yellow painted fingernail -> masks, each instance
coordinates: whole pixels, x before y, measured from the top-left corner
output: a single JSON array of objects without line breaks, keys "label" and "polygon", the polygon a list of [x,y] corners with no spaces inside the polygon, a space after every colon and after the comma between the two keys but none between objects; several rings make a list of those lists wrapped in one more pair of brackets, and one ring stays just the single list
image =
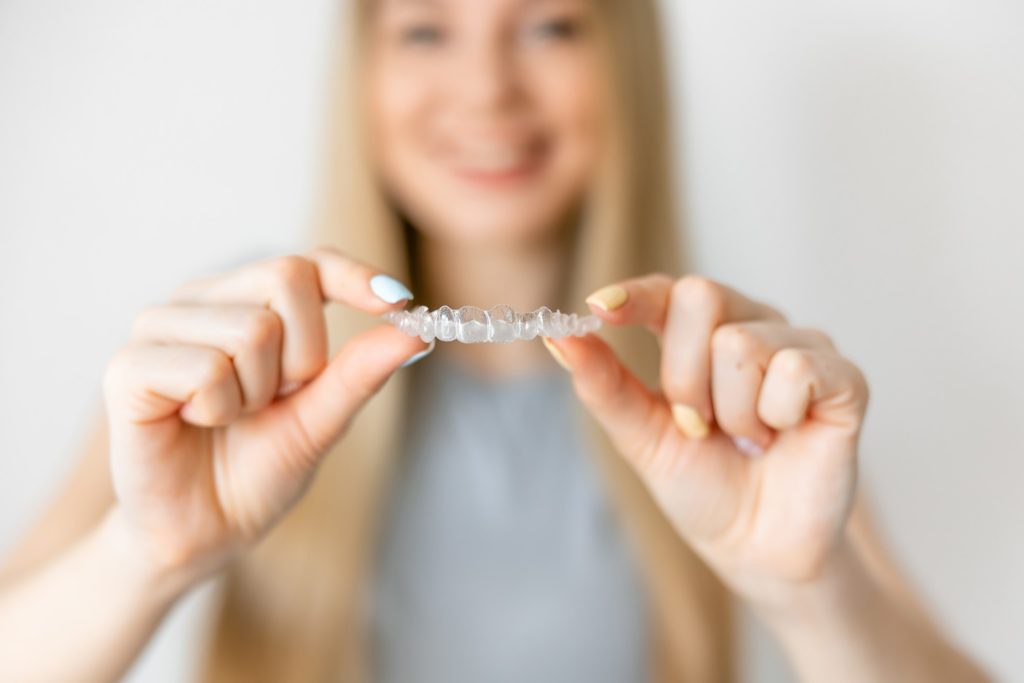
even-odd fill
[{"label": "yellow painted fingernail", "polygon": [[619,285],[610,285],[597,290],[589,295],[585,301],[605,311],[612,311],[622,306],[628,300],[628,293],[626,289]]},{"label": "yellow painted fingernail", "polygon": [[671,409],[674,420],[680,429],[687,437],[695,439],[701,439],[707,436],[709,432],[709,425],[693,407],[683,404],[673,404]]},{"label": "yellow painted fingernail", "polygon": [[542,337],[542,341],[544,345],[558,363],[566,370],[571,372],[571,368],[565,359],[561,351],[552,343],[548,337]]}]

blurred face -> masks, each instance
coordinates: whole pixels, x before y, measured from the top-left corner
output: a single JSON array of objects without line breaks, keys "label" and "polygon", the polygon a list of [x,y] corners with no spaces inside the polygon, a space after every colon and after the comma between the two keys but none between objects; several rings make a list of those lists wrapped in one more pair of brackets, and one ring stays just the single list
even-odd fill
[{"label": "blurred face", "polygon": [[510,244],[544,238],[581,199],[591,179],[600,151],[599,61],[588,0],[377,0],[371,19],[367,82],[373,161],[387,191],[419,229],[441,240],[483,244]]}]

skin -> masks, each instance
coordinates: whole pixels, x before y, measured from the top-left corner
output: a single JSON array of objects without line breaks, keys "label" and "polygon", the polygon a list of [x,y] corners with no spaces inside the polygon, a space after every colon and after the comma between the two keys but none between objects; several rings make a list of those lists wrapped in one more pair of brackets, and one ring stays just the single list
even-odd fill
[{"label": "skin", "polygon": [[[425,289],[416,293],[418,300],[432,307],[486,302],[507,303],[519,311],[550,304],[558,290],[566,251],[564,224],[589,186],[593,170],[603,152],[601,141],[606,123],[601,108],[600,69],[588,3],[572,0],[457,2],[422,2],[415,0],[381,0],[374,15],[368,92],[374,159],[386,187],[406,213],[413,215],[420,234],[420,268]],[[483,345],[454,350],[442,346],[440,353],[455,353],[488,376],[534,370],[549,362],[539,344]]]},{"label": "skin", "polygon": [[[55,547],[19,549],[0,578],[0,680],[114,680],[126,670],[173,603],[252,545],[296,502],[315,475],[319,460],[363,404],[423,343],[384,325],[348,341],[334,358],[327,358],[323,306],[338,303],[376,314],[402,306],[377,300],[367,282],[378,271],[326,247],[307,254],[262,262],[183,286],[168,303],[141,314],[128,345],[113,358],[104,380],[109,438],[94,449],[109,459],[116,499],[95,525],[76,527],[74,511],[88,509],[79,486],[68,491],[38,528],[40,536],[66,539]],[[611,325],[645,325],[662,343],[662,391],[641,386],[597,336],[563,340],[549,346],[572,375],[576,392],[638,473],[675,527],[735,592],[765,618],[804,681],[986,681],[983,674],[944,639],[926,618],[873,539],[854,530],[857,441],[869,393],[862,375],[821,332],[792,327],[779,312],[722,284],[694,276],[652,274],[619,284],[626,301],[610,310],[593,309]],[[508,303],[525,310],[554,299],[566,246],[563,226],[586,191],[603,148],[596,88],[599,64],[584,0],[381,0],[373,20],[368,101],[374,123],[374,163],[391,196],[421,231],[420,268],[428,289],[417,298],[435,303]],[[484,373],[523,372],[551,362],[541,344],[452,346],[443,350]],[[673,418],[673,405],[690,406],[710,426],[706,436],[689,436]],[[736,446],[739,436],[759,445],[762,453]]]}]

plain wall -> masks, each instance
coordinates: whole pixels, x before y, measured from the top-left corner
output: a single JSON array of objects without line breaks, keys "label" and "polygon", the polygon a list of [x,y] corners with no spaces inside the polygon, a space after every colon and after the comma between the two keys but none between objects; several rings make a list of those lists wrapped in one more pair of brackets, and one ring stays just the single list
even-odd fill
[{"label": "plain wall", "polygon": [[[699,271],[782,307],[796,323],[823,327],[868,374],[873,396],[862,444],[862,477],[897,554],[945,626],[1007,680],[1024,680],[1024,446],[1024,321],[1024,280],[1019,271],[1024,245],[1024,6],[1015,1],[883,0],[760,3],[721,0],[664,3],[678,100],[680,191],[686,206],[689,241]],[[0,553],[8,549],[58,486],[95,411],[105,361],[123,341],[134,313],[185,279],[243,258],[297,248],[313,212],[324,122],[327,69],[337,10],[334,2],[176,2],[0,0]],[[184,601],[134,671],[132,680],[181,681],[192,668],[192,649],[210,590]],[[750,624],[750,681],[789,681],[780,656],[761,630]]]}]

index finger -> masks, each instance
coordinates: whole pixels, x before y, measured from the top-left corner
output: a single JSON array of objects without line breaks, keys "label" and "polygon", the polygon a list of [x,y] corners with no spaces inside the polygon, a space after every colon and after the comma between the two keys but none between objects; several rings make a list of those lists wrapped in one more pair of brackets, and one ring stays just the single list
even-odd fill
[{"label": "index finger", "polygon": [[413,296],[408,289],[395,279],[330,247],[320,247],[303,256],[286,256],[253,264],[232,272],[192,282],[179,289],[173,297],[174,301],[209,304],[244,304],[266,307],[278,315],[282,322],[281,380],[283,386],[306,382],[320,373],[327,361],[327,343],[323,304],[328,301],[342,303],[371,314],[380,314],[398,307]]},{"label": "index finger", "polygon": [[345,304],[372,314],[382,314],[413,298],[411,292],[397,280],[374,267],[353,258],[332,247],[321,246],[314,249],[301,256],[278,257],[244,266],[238,270],[192,281],[179,288],[171,299],[177,302],[247,304],[273,306],[273,297],[284,289],[299,289],[314,296],[318,305],[329,301]]},{"label": "index finger", "polygon": [[345,304],[372,314],[382,314],[404,304],[414,296],[404,285],[379,269],[352,258],[331,247],[318,247],[307,253],[307,258],[314,264],[319,275],[320,289],[324,300]]},{"label": "index finger", "polygon": [[622,281],[605,287],[588,296],[586,300],[594,314],[613,325],[644,325],[660,338],[671,333],[670,314],[674,300],[687,299],[702,299],[701,304],[709,304],[710,318],[718,319],[716,325],[743,320],[784,320],[783,315],[770,306],[751,299],[726,285],[702,277],[690,275],[677,280],[660,272]]},{"label": "index finger", "polygon": [[726,323],[755,320],[784,321],[784,316],[772,307],[747,297],[730,287],[703,277],[689,275],[677,280],[661,274],[654,274],[621,282],[593,293],[587,300],[595,314],[611,324],[643,324],[658,336],[662,347],[661,371],[660,376],[663,393],[672,405],[676,420],[687,435],[700,438],[706,435],[713,418],[711,390],[711,338],[716,328]]}]

